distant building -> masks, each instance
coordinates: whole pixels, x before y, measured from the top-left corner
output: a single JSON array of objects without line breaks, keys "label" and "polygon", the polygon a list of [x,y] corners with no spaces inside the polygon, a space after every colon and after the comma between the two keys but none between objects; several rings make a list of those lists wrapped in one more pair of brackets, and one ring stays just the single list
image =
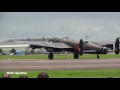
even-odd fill
[{"label": "distant building", "polygon": [[[27,53],[31,52],[32,48],[28,47],[31,45],[28,43],[27,44],[28,40],[30,42],[40,42],[38,41],[42,42],[43,41],[48,42],[50,38],[44,38],[44,41],[43,38],[39,38],[37,39],[11,39],[6,41],[0,42],[0,50],[1,48],[3,52],[7,54],[10,54],[10,51],[13,49],[15,49],[17,53],[19,53],[20,55],[21,52],[26,53],[27,50]],[[34,51],[35,53],[39,53],[46,52],[46,50],[42,48],[40,49],[35,49]],[[26,41],[26,42],[22,42],[22,41]]]}]

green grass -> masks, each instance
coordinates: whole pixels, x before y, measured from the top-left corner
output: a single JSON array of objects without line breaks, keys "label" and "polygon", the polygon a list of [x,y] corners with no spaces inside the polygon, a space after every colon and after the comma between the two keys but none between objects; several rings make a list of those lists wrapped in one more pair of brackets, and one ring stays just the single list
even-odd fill
[{"label": "green grass", "polygon": [[[6,55],[0,55],[0,60],[5,59],[9,59],[7,58],[12,59],[48,59],[48,54],[40,54],[36,55],[12,55],[14,56]],[[54,59],[64,59],[68,58],[69,59],[73,59],[73,54],[68,55],[68,54],[63,55],[65,54],[54,54]],[[100,54],[100,56],[99,54],[100,58],[120,58],[120,55],[112,54]],[[86,54],[82,56],[79,56],[79,58],[85,59],[89,59],[87,58],[92,59],[96,59],[96,54],[92,54],[88,55]]]},{"label": "green grass", "polygon": [[[36,78],[38,74],[39,73],[43,71],[47,72],[48,73],[50,78],[102,78],[111,77],[109,76],[120,78],[120,69],[95,69],[91,70],[47,70],[31,71],[23,71],[28,73],[24,75],[27,75],[29,78]],[[2,55],[0,56],[0,60],[6,59],[10,58],[8,59],[15,59],[19,60],[20,59],[35,59],[33,60],[42,59],[48,59],[48,54],[40,54],[36,55],[12,55],[14,56],[6,55]],[[54,57],[54,59],[64,59],[68,58],[69,59],[73,59],[73,54],[70,55],[66,54],[65,55],[61,54],[55,54]],[[100,55],[99,54],[100,58],[120,58],[120,55],[110,54],[105,54],[107,55],[101,54]],[[79,58],[86,59],[94,59],[96,58],[96,54],[92,54],[88,55],[85,54],[85,55],[79,57]],[[17,78],[21,75],[22,75],[24,74],[11,74],[12,79],[13,78]],[[2,74],[7,73],[4,71],[5,72],[0,71],[0,78]],[[24,72],[22,71],[12,71],[15,72]]]},{"label": "green grass", "polygon": [[[17,74],[19,75],[15,74],[10,74],[12,78],[17,78],[22,75],[26,75],[30,78],[36,78],[39,73],[45,71],[43,72],[47,72],[50,78],[102,78],[113,77],[120,78],[120,69],[92,69],[88,70],[46,70],[32,71],[13,71],[16,72],[27,72],[27,74]],[[6,73],[5,70],[4,72],[0,72],[0,78],[2,74]]]}]

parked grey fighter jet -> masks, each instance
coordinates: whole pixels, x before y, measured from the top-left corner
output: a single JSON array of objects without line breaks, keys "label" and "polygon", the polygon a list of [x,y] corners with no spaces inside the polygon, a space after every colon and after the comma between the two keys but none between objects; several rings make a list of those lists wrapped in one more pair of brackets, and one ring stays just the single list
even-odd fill
[{"label": "parked grey fighter jet", "polygon": [[[74,54],[74,59],[78,59],[79,57],[79,55],[83,55],[83,53],[93,54],[97,54],[97,58],[99,58],[99,54],[107,54],[108,50],[106,46],[105,48],[105,44],[104,47],[101,43],[101,45],[91,41],[83,41],[81,38],[79,42],[76,41],[69,38],[62,38],[54,37],[54,38],[49,40],[49,42],[43,42],[30,44],[30,47],[33,49],[38,48],[42,48],[42,47],[46,49],[48,51],[49,51],[48,57],[50,60],[53,59],[53,52],[57,52],[66,51],[73,52]],[[116,50],[115,51],[116,54],[119,54],[119,39],[116,39],[115,46]]]}]

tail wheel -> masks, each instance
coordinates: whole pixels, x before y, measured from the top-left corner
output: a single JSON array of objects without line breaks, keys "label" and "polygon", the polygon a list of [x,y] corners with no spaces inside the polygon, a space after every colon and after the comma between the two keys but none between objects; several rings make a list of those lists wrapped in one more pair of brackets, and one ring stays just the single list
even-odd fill
[{"label": "tail wheel", "polygon": [[97,59],[99,59],[99,55],[97,55]]}]

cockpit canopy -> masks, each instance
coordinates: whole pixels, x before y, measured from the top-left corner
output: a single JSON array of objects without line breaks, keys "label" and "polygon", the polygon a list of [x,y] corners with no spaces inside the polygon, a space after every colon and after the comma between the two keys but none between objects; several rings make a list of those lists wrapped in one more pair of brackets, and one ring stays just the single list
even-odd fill
[{"label": "cockpit canopy", "polygon": [[59,40],[64,40],[73,41],[75,40],[67,37],[65,37],[61,38],[63,37],[55,37],[52,39]]},{"label": "cockpit canopy", "polygon": [[76,40],[66,37],[64,37],[63,40],[74,41]]},{"label": "cockpit canopy", "polygon": [[62,39],[62,37],[56,37],[58,36],[52,38],[57,40],[58,39]]}]

